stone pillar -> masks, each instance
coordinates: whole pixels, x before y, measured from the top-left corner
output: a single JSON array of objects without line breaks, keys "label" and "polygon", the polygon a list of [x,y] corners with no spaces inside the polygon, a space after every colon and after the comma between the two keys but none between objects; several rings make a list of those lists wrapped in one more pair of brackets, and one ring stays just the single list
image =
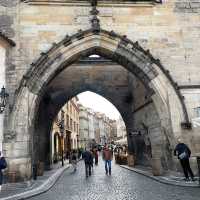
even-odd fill
[{"label": "stone pillar", "polygon": [[162,173],[162,169],[161,160],[158,156],[158,158],[156,157],[154,158],[152,158],[152,172],[154,176],[160,176]]},{"label": "stone pillar", "polygon": [[154,176],[158,176],[162,174],[163,172],[163,167],[161,162],[162,152],[163,137],[162,128],[158,126],[155,126],[150,128],[149,133],[151,141],[152,151],[152,161],[151,159],[152,172]]},{"label": "stone pillar", "polygon": [[152,172],[154,176],[158,176],[162,175],[163,171],[163,167],[161,161],[162,154],[161,150],[161,148],[162,150],[161,145],[157,144],[153,144],[155,145],[152,145],[152,161],[151,159]]}]

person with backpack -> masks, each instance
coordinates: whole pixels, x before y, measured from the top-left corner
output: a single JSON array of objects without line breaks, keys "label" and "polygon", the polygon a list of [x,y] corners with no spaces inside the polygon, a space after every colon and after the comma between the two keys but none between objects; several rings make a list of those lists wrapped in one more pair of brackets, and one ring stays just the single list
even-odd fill
[{"label": "person with backpack", "polygon": [[2,187],[3,181],[3,171],[1,171],[7,168],[7,163],[0,150],[0,192]]},{"label": "person with backpack", "polygon": [[191,153],[191,152],[188,146],[182,142],[180,138],[178,140],[178,144],[176,146],[174,150],[174,154],[175,156],[177,155],[181,165],[182,166],[185,177],[185,180],[188,181],[189,181],[189,177],[188,173],[190,174],[192,181],[195,181],[194,176],[194,175],[190,166],[189,160]]}]

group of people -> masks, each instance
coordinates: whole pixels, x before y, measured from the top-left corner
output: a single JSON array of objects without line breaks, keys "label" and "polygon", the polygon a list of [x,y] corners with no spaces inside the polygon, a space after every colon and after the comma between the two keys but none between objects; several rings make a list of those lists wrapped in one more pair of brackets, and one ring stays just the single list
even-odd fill
[{"label": "group of people", "polygon": [[[191,176],[191,180],[194,181],[195,181],[194,175],[190,166],[189,160],[191,153],[191,152],[188,146],[181,141],[181,139],[178,139],[178,143],[175,148],[174,151],[174,155],[177,156],[180,161],[185,177],[185,181],[189,181],[189,175]],[[95,147],[95,149],[90,149],[92,150],[87,149],[82,153],[82,157],[84,161],[85,165],[85,171],[86,177],[91,176],[91,174],[93,166],[93,161],[95,158],[95,165],[98,165],[98,151]],[[108,146],[106,143],[104,147],[102,157],[104,161],[105,167],[105,171],[106,175],[111,175],[111,164],[113,157],[113,152],[111,148],[108,148]],[[72,164],[74,167],[74,171],[76,171],[76,158],[72,156]]]},{"label": "group of people", "polygon": [[[93,157],[95,160],[95,165],[98,165],[98,153],[97,149],[94,149],[90,151],[86,149],[86,150],[82,155],[82,157],[85,163],[85,169],[86,177],[91,176],[91,170],[93,167]],[[109,149],[107,144],[105,144],[105,146],[103,150],[103,154],[102,156],[105,163],[105,169],[106,175],[111,175],[111,162],[113,157],[113,153],[111,149]]]},{"label": "group of people", "polygon": [[[94,163],[96,164],[94,165],[98,165],[98,149],[96,148],[91,149],[87,148],[86,148],[84,152],[82,154],[82,159],[84,160],[85,166],[85,171],[86,177],[87,177],[91,176]],[[104,148],[102,156],[105,163],[105,171],[107,175],[111,175],[111,163],[113,156],[113,154],[112,149],[108,148],[108,146],[106,143]],[[75,150],[73,151],[72,152],[70,158],[71,163],[73,167],[74,172],[76,171],[77,159],[77,155]]]}]

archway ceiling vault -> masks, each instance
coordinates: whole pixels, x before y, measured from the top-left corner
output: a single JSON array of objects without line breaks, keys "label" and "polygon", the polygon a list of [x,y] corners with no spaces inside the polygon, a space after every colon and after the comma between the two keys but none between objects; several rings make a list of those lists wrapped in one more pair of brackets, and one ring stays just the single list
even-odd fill
[{"label": "archway ceiling vault", "polygon": [[[128,113],[124,106],[130,107],[130,103],[126,102],[127,96],[132,96],[133,91],[132,90],[132,86],[130,80],[134,79],[134,76],[121,66],[117,64],[113,64],[108,65],[104,63],[96,64],[92,65],[85,65],[81,63],[77,63],[62,71],[59,75],[56,76],[54,80],[49,83],[47,87],[46,92],[55,108],[55,113],[57,113],[61,108],[68,100],[82,92],[89,91],[96,93],[102,96],[108,100],[120,111],[121,115]],[[120,74],[123,77],[119,78]]]}]

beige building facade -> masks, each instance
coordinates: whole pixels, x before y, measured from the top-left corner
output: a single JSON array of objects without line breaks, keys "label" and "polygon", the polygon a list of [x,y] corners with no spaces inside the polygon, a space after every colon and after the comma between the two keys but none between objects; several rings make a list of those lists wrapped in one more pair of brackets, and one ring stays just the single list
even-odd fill
[{"label": "beige building facade", "polygon": [[53,123],[51,135],[51,156],[52,162],[56,162],[61,159],[62,150],[65,158],[68,158],[70,152],[75,149],[75,150],[79,148],[79,117],[78,98],[74,97],[65,104],[61,109],[55,119]]},{"label": "beige building facade", "polygon": [[[126,125],[129,151],[134,152],[134,131],[146,128],[151,145],[152,157],[150,161],[154,175],[158,175],[169,169],[178,170],[178,163],[171,153],[176,144],[177,138],[181,137],[190,147],[194,156],[200,152],[200,139],[198,123],[193,124],[196,118],[196,111],[200,106],[200,81],[199,76],[200,50],[199,46],[200,42],[199,34],[200,18],[200,2],[193,0],[169,0],[162,3],[155,3],[155,1],[136,2],[128,1],[99,1],[97,7],[92,7],[88,1],[48,0],[28,0],[24,1],[16,0],[0,1],[0,27],[4,27],[6,35],[15,41],[16,45],[6,56],[6,86],[9,92],[9,104],[6,108],[3,133],[3,150],[9,164],[9,172],[16,171],[20,177],[31,177],[31,169],[35,160],[45,160],[45,155],[49,152],[47,139],[54,117],[66,102],[78,93],[88,90],[95,92],[109,99],[119,110]],[[93,54],[99,54],[105,60],[99,59],[98,64],[89,60],[82,62],[82,58]],[[193,168],[195,168],[195,158],[193,158]],[[164,145],[170,148],[164,149]],[[64,79],[58,78],[63,75]]]},{"label": "beige building facade", "polygon": [[117,123],[117,137],[115,142],[117,143],[115,144],[122,144],[120,145],[126,144],[127,146],[127,133],[125,124],[121,116],[117,119],[116,125]]},{"label": "beige building facade", "polygon": [[79,130],[80,136],[80,143],[82,148],[91,147],[96,146],[94,145],[99,144],[103,145],[106,143],[110,143],[115,140],[114,139],[116,127],[116,123],[113,122],[115,121],[110,119],[104,114],[99,112],[95,112],[93,109],[84,107],[83,105],[79,104],[79,108],[80,112],[79,116],[80,126],[80,132]]}]

